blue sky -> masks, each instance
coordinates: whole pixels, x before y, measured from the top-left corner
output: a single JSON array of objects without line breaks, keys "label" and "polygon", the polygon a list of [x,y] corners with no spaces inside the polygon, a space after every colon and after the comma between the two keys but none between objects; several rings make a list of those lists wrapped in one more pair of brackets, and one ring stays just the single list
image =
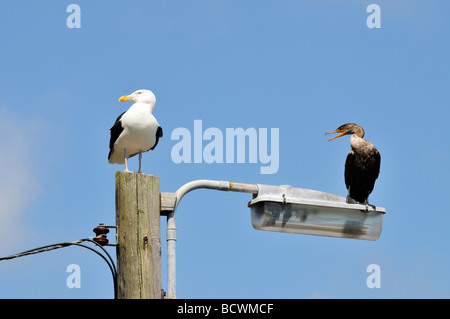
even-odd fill
[{"label": "blue sky", "polygon": [[[117,98],[141,88],[151,89],[158,99],[154,113],[165,133],[155,151],[144,154],[143,172],[159,176],[161,192],[173,192],[190,180],[205,179],[277,185],[287,184],[345,196],[344,161],[350,148],[348,136],[328,143],[324,133],[350,121],[364,126],[367,139],[377,146],[382,156],[381,172],[369,201],[386,209],[382,235],[376,242],[256,231],[251,227],[248,194],[196,190],[184,197],[177,212],[177,297],[182,298],[450,298],[448,207],[450,144],[448,140],[450,89],[450,29],[448,23],[449,1],[188,1],[77,2],[51,1],[2,1],[0,13],[1,50],[0,55],[0,146],[3,151],[0,161],[0,257],[44,245],[89,237],[97,223],[115,224],[114,174],[124,166],[107,164],[109,128],[130,103],[119,103]],[[113,298],[111,275],[105,263],[92,253],[77,246],[0,263],[0,298]],[[177,141],[171,140],[171,132],[180,127],[193,131],[194,120],[202,120],[203,130],[213,126],[225,132],[226,128],[279,128],[279,168],[276,174],[260,174],[261,163],[174,163],[170,153]],[[368,29],[366,7],[373,2],[381,7],[381,29]],[[81,29],[67,28],[67,7],[72,2],[81,7]],[[377,263],[381,270],[381,288],[368,289],[366,266]],[[81,270],[81,288],[68,289],[66,267],[77,263]],[[161,218],[163,286],[166,290],[165,219]],[[137,172],[137,158],[132,158],[128,167]]]}]

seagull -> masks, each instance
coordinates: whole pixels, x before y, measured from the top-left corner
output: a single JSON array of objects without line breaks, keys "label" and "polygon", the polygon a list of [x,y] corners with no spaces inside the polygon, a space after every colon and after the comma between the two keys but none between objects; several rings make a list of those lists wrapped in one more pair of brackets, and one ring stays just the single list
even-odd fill
[{"label": "seagull", "polygon": [[379,175],[381,158],[380,153],[372,143],[363,138],[365,134],[364,129],[359,125],[352,123],[348,123],[341,126],[334,131],[324,133],[326,134],[341,133],[328,140],[330,141],[336,138],[346,135],[351,135],[350,141],[351,149],[346,159],[345,166],[345,182],[348,192],[347,203],[357,203],[366,204],[366,210],[368,205],[373,206],[368,203],[368,198],[374,187],[375,182]]},{"label": "seagull", "polygon": [[118,102],[133,101],[134,103],[128,110],[119,115],[114,124],[110,130],[110,150],[108,156],[108,162],[111,164],[125,164],[125,168],[124,172],[129,172],[127,162],[128,158],[132,157],[139,154],[139,169],[138,173],[142,173],[141,166],[142,152],[146,152],[155,148],[158,143],[159,139],[163,136],[163,132],[152,112],[155,107],[156,101],[155,96],[151,90],[140,89],[129,95],[121,96]]}]

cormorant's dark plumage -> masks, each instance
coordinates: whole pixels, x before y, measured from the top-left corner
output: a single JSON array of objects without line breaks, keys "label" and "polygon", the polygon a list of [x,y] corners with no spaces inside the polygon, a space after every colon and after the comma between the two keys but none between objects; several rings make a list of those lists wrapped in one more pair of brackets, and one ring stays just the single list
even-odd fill
[{"label": "cormorant's dark plumage", "polygon": [[374,145],[364,139],[364,131],[362,127],[353,123],[349,123],[341,126],[336,130],[332,132],[328,132],[325,134],[336,133],[341,133],[331,139],[346,135],[352,135],[350,140],[351,148],[352,148],[347,157],[345,164],[345,182],[348,192],[347,202],[355,202],[368,204],[368,198],[374,187],[376,179],[378,178],[379,174],[381,158],[380,154]]}]

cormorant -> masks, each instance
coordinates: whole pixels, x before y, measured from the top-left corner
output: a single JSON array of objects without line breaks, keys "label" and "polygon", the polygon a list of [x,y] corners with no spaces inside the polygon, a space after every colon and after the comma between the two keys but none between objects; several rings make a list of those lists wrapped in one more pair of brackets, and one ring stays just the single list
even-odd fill
[{"label": "cormorant", "polygon": [[334,131],[325,133],[325,134],[340,133],[340,134],[328,140],[330,141],[338,137],[346,135],[352,135],[350,139],[351,150],[348,155],[345,164],[345,182],[348,192],[347,203],[359,203],[369,205],[368,198],[374,187],[375,182],[379,175],[381,158],[380,154],[374,145],[365,139],[364,138],[364,131],[362,127],[353,123],[349,123],[340,126],[339,128]]}]

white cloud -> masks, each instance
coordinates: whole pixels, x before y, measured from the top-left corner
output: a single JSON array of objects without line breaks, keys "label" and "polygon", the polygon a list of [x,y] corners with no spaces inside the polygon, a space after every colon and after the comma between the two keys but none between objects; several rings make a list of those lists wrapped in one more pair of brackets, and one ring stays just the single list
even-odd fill
[{"label": "white cloud", "polygon": [[38,184],[36,170],[33,166],[33,152],[37,147],[36,143],[42,121],[39,119],[32,119],[24,117],[5,107],[0,107],[0,229],[1,255],[9,251],[26,235],[27,229],[25,221],[26,213],[33,201],[39,193],[40,189]]}]

